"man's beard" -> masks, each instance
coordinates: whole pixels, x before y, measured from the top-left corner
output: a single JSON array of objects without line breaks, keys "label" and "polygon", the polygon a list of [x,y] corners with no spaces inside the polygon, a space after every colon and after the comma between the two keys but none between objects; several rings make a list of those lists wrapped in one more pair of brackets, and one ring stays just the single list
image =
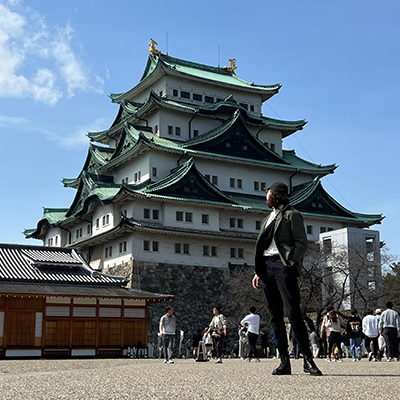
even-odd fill
[{"label": "man's beard", "polygon": [[274,204],[272,199],[267,199],[266,203],[268,207],[272,209],[273,207],[274,209]]}]

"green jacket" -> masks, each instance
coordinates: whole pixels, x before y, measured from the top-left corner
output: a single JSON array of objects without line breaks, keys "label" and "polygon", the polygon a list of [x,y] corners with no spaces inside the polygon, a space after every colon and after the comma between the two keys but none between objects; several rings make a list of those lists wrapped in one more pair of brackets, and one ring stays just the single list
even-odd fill
[{"label": "green jacket", "polygon": [[[291,267],[289,260],[296,262],[293,266],[297,269],[297,274],[300,275],[303,264],[303,258],[306,252],[308,244],[302,214],[289,205],[281,209],[277,217],[274,229],[274,238],[282,263],[288,267]],[[257,275],[260,275],[265,267],[263,255],[265,249],[260,248],[257,245],[261,234],[265,229],[269,216],[269,215],[262,221],[260,232],[256,243],[255,260],[255,271]]]}]

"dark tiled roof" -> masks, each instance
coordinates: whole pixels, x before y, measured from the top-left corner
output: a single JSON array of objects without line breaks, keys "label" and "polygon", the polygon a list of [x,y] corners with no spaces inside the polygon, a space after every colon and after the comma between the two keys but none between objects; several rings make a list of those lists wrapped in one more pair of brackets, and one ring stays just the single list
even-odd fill
[{"label": "dark tiled roof", "polygon": [[74,249],[56,248],[37,246],[27,246],[11,244],[0,244],[0,282],[16,282],[71,284],[98,286],[121,286],[127,283],[126,278],[106,275],[93,270]]},{"label": "dark tiled roof", "polygon": [[0,280],[0,293],[5,294],[22,294],[46,296],[73,296],[96,297],[120,297],[132,299],[145,299],[149,302],[154,302],[164,300],[169,300],[175,296],[172,295],[161,294],[138,290],[122,288],[120,287],[107,287],[99,286],[93,287],[82,285],[71,285],[39,284],[7,283],[2,283]]}]

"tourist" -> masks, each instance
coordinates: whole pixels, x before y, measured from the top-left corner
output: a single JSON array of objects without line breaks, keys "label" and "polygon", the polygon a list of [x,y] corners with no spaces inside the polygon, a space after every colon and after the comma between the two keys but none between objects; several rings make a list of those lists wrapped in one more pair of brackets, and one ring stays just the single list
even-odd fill
[{"label": "tourist", "polygon": [[281,360],[280,365],[272,371],[272,375],[291,375],[291,368],[288,350],[288,341],[284,319],[284,309],[293,328],[304,358],[303,371],[314,375],[323,375],[315,364],[309,345],[307,329],[303,320],[300,308],[300,293],[297,280],[302,268],[302,261],[307,249],[307,237],[305,232],[303,219],[300,213],[289,205],[288,190],[287,185],[281,182],[276,182],[268,190],[266,198],[267,206],[273,210],[264,220],[261,226],[260,234],[257,240],[255,255],[255,275],[252,281],[253,287],[257,290],[261,290],[266,305],[271,316],[271,321],[277,346]]},{"label": "tourist", "polygon": [[351,311],[351,317],[348,318],[346,329],[350,342],[350,347],[353,361],[361,360],[363,354],[361,349],[362,335],[362,320],[358,315],[358,311],[355,309]]},{"label": "tourist", "polygon": [[226,320],[224,316],[220,311],[220,307],[214,307],[213,312],[214,315],[210,323],[209,328],[209,332],[211,332],[215,352],[217,358],[216,363],[222,363],[222,353],[223,349],[224,339],[227,333],[227,329]]},{"label": "tourist", "polygon": [[[379,348],[378,349],[378,353],[377,357],[378,361],[381,361],[383,357],[384,352],[386,347],[386,343],[383,335],[379,335],[378,338],[378,344]],[[382,311],[379,307],[375,311],[375,317],[377,318],[378,322],[378,329],[380,332],[380,323]]]},{"label": "tourist", "polygon": [[362,329],[365,336],[365,345],[368,352],[368,360],[370,361],[372,360],[377,362],[378,344],[379,328],[378,323],[378,319],[373,315],[373,311],[370,309],[367,310],[367,315],[363,318],[362,323]]},{"label": "tourist", "polygon": [[203,341],[205,344],[206,351],[207,357],[210,360],[212,358],[213,342],[211,334],[209,331],[209,327],[205,327],[207,328],[204,328]]},{"label": "tourist", "polygon": [[238,337],[239,335],[238,352],[238,356],[243,360],[245,360],[249,353],[249,343],[247,333],[248,327],[247,323],[243,326],[239,324]]},{"label": "tourist", "polygon": [[260,316],[256,314],[256,308],[253,306],[249,308],[250,314],[246,315],[242,320],[240,324],[243,326],[246,324],[248,325],[247,334],[250,350],[248,356],[249,363],[253,357],[256,361],[260,361],[257,350],[256,345],[259,335]]},{"label": "tourist", "polygon": [[335,309],[334,308],[333,306],[328,306],[326,310],[326,314],[325,315],[322,319],[320,326],[321,351],[323,359],[324,358],[329,358],[328,355],[329,341],[330,331],[328,327],[327,328],[327,323],[329,319],[329,312]]},{"label": "tourist", "polygon": [[164,357],[165,357],[164,363],[172,364],[175,362],[172,360],[173,350],[173,346],[175,337],[176,325],[176,319],[174,315],[173,316],[174,311],[173,307],[170,306],[166,308],[166,314],[161,317],[159,327],[160,332],[160,336],[163,340]]},{"label": "tourist", "polygon": [[328,313],[328,319],[325,325],[330,330],[329,341],[329,345],[328,356],[327,361],[337,361],[335,360],[342,361],[342,354],[341,343],[342,339],[341,332],[341,324],[340,319],[337,314],[335,310],[333,310]]},{"label": "tourist", "polygon": [[380,321],[380,334],[383,335],[386,343],[386,353],[387,361],[391,362],[399,359],[399,347],[398,338],[400,335],[400,321],[399,314],[393,310],[393,304],[390,300],[386,304],[386,310],[382,313]]},{"label": "tourist", "polygon": [[199,347],[199,344],[202,339],[202,336],[201,329],[198,329],[192,338],[193,354],[194,360],[195,358],[196,360]]}]

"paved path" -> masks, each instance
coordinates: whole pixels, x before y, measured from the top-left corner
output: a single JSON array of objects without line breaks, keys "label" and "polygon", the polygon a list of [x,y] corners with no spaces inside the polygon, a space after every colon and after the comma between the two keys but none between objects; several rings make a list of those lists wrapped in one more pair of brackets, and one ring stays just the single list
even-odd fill
[{"label": "paved path", "polygon": [[292,376],[271,376],[271,370],[278,365],[277,360],[264,359],[259,363],[250,363],[235,359],[226,359],[222,365],[211,362],[195,362],[191,360],[176,360],[174,365],[163,364],[160,360],[103,359],[69,360],[0,360],[0,396],[2,400],[33,399],[175,399],[183,400],[208,399],[241,399],[245,400],[260,399],[292,399],[297,400],[368,399],[400,399],[400,362],[387,363],[386,361],[374,363],[365,359],[355,363],[348,359],[341,363],[316,362],[325,375],[321,377],[310,376],[302,372],[302,360],[292,360]]}]

